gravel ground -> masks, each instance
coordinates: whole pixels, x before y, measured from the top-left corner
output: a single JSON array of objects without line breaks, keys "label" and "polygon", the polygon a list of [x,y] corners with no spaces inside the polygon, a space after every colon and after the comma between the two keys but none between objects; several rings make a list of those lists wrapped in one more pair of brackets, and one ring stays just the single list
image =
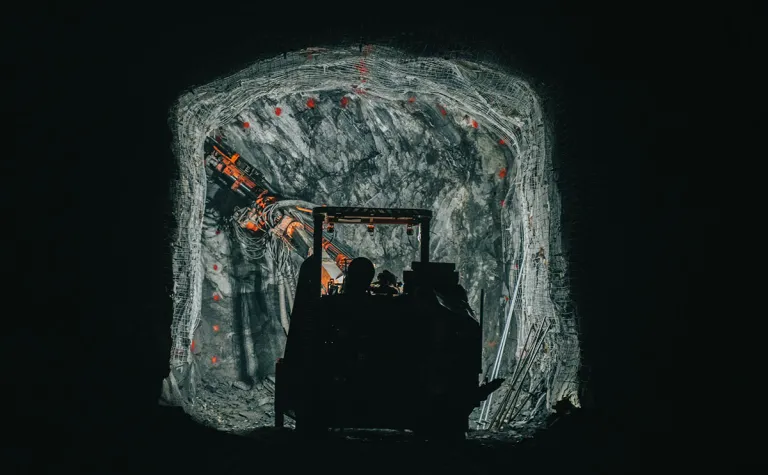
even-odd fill
[{"label": "gravel ground", "polygon": [[[203,380],[201,382],[202,391],[198,391],[196,396],[190,404],[185,409],[192,419],[203,425],[216,428],[221,431],[239,434],[246,434],[253,430],[274,426],[274,397],[272,381],[268,379],[248,387],[245,383],[239,382],[227,383],[217,380]],[[290,428],[294,425],[290,419],[286,419],[286,426]]]}]

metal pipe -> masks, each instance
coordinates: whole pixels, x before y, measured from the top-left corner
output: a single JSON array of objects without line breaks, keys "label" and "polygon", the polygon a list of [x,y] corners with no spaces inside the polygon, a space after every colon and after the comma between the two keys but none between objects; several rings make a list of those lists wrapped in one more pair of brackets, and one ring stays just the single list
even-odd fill
[{"label": "metal pipe", "polygon": [[480,344],[481,348],[480,355],[481,355],[480,360],[480,372],[482,372],[482,365],[484,345],[483,330],[483,326],[484,320],[483,316],[484,306],[484,289],[481,289],[480,302],[479,320],[480,334]]},{"label": "metal pipe", "polygon": [[525,367],[525,365],[530,358],[534,351],[538,341],[542,334],[546,331],[543,324],[534,332],[533,329],[529,332],[529,337],[533,332],[534,338],[530,341],[531,345],[529,349],[529,347],[525,346],[521,355],[521,359],[520,364],[515,369],[515,377],[519,376],[520,369]]},{"label": "metal pipe", "polygon": [[312,291],[316,298],[320,298],[322,289],[320,284],[322,281],[322,252],[323,226],[325,215],[319,213],[314,215],[313,249],[314,267],[315,276],[314,281],[314,288]]},{"label": "metal pipe", "polygon": [[521,412],[526,403],[530,400],[534,393],[538,391],[543,384],[543,380],[537,384],[536,388],[529,392],[526,397],[518,408],[514,412],[509,418],[509,423],[513,422],[515,417]]},{"label": "metal pipe", "polygon": [[278,209],[288,207],[301,207],[307,209],[312,209],[318,206],[313,203],[302,200],[286,200],[277,201],[269,206],[273,207],[273,209]]},{"label": "metal pipe", "polygon": [[[520,384],[514,392],[513,396],[509,404],[495,421],[497,428],[501,428],[505,420],[509,420],[510,414],[515,410],[515,406],[520,392],[522,388],[522,384],[525,377],[520,380]],[[531,358],[525,370],[526,375],[529,372],[532,366],[534,358]]]},{"label": "metal pipe", "polygon": [[[518,372],[523,365],[526,357],[529,352],[528,344],[534,332],[538,333],[542,328],[536,329],[533,326],[529,331],[526,337],[521,355],[521,360],[517,363],[513,372],[511,381],[514,383],[516,380]],[[492,399],[492,393],[485,402],[484,400],[484,405],[481,410],[481,415],[480,422],[484,424],[488,422],[488,418],[490,414],[490,410]],[[502,399],[500,407],[504,406],[508,400],[509,394],[509,390]],[[487,411],[485,411],[486,408],[485,403],[487,400]],[[537,338],[534,338],[534,343]],[[510,386],[510,392],[512,387]],[[486,414],[483,414],[484,410]]]},{"label": "metal pipe", "polygon": [[[535,332],[534,339],[530,341],[530,337],[534,332],[533,328],[529,331],[520,361],[518,363],[515,367],[512,377],[509,391],[505,395],[496,412],[489,420],[493,424],[497,419],[499,415],[503,413],[508,402],[513,393],[515,384],[516,384],[523,368],[525,368],[532,352],[530,351],[535,348],[535,346],[544,326],[542,324]],[[531,341],[531,348],[528,348],[528,342]],[[490,413],[490,408],[488,412]]]},{"label": "metal pipe", "polygon": [[286,284],[283,278],[281,278],[278,286],[279,288],[279,292],[278,296],[279,300],[280,320],[286,336],[288,335],[289,329],[289,323],[286,306],[286,301],[287,297],[286,292]]},{"label": "metal pipe", "polygon": [[[498,375],[501,359],[505,345],[506,339],[508,336],[510,324],[519,288],[526,270],[525,261],[527,253],[527,249],[523,249],[522,263],[523,267],[518,277],[515,287],[506,319],[505,326],[502,337],[492,371],[491,372],[491,379],[495,379]],[[487,417],[490,413],[490,409],[493,393],[484,402],[481,411],[480,421],[483,422],[483,417]],[[483,411],[487,408],[485,416],[483,416]]]},{"label": "metal pipe", "polygon": [[[531,335],[535,332],[532,328],[526,340],[526,344],[524,348],[524,352],[522,357],[515,366],[508,391],[506,392],[495,413],[490,417],[490,407],[486,416],[485,423],[493,426],[499,415],[499,414],[503,413],[512,395],[521,370],[525,365],[530,352],[527,348],[527,344]],[[532,346],[536,340],[535,336],[531,342]],[[537,335],[541,328],[536,331]]]},{"label": "metal pipe", "polygon": [[[484,427],[487,425],[492,424],[499,412],[507,403],[511,394],[513,387],[510,385],[509,389],[507,390],[499,404],[499,406],[493,416],[489,418],[490,414],[490,403],[488,406],[488,411],[487,409],[488,414],[486,414],[486,419],[482,421]],[[492,427],[488,427],[489,429]]]},{"label": "metal pipe", "polygon": [[522,260],[522,268],[515,287],[512,298],[510,301],[510,307],[506,321],[504,330],[500,344],[499,353],[496,366],[492,375],[492,378],[496,378],[500,369],[500,363],[508,335],[512,316],[518,293],[523,277],[528,267],[525,265],[527,253],[527,249],[524,249]]},{"label": "metal pipe", "polygon": [[[545,339],[546,334],[552,325],[550,320],[545,329],[541,334],[533,350],[529,355],[524,372],[522,374],[528,373],[530,371],[536,355],[538,354]],[[509,407],[502,413],[500,418],[496,421],[498,427],[502,422],[513,410],[522,385],[524,378],[520,381],[520,385],[515,392]],[[543,324],[541,328],[545,328]]]},{"label": "metal pipe", "polygon": [[420,261],[423,263],[429,263],[430,231],[430,218],[425,217],[420,225],[421,230],[421,234]]}]

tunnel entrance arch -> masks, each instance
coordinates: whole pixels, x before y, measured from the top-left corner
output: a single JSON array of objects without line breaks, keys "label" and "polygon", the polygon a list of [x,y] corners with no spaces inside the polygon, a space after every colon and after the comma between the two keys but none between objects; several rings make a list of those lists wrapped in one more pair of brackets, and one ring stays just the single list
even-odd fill
[{"label": "tunnel entrance arch", "polygon": [[[211,188],[203,162],[204,139],[228,129],[232,144],[248,159],[263,167],[269,180],[276,181],[275,156],[284,156],[281,166],[316,158],[318,137],[327,137],[329,123],[364,124],[369,132],[371,153],[358,161],[374,190],[360,198],[369,201],[384,200],[385,179],[372,172],[381,156],[388,162],[415,164],[411,174],[426,174],[427,167],[444,166],[454,179],[446,181],[442,194],[415,189],[410,206],[435,207],[436,218],[457,228],[472,227],[472,216],[489,214],[490,233],[501,253],[483,250],[479,239],[470,246],[434,239],[433,252],[457,253],[459,263],[481,262],[468,275],[495,275],[493,282],[476,277],[468,288],[471,305],[477,309],[481,287],[486,289],[486,342],[484,362],[489,370],[510,379],[479,417],[500,427],[504,421],[538,424],[557,400],[567,397],[578,404],[579,339],[575,313],[570,303],[567,256],[563,252],[560,199],[551,164],[551,142],[538,97],[527,83],[493,65],[464,58],[410,57],[395,49],[373,45],[361,50],[354,47],[308,49],[262,61],[234,75],[193,89],[182,96],[174,106],[170,119],[179,171],[174,204],[178,227],[173,244],[174,287],[173,350],[170,359],[173,374],[168,393],[192,413],[193,382],[214,365],[228,365],[226,357],[207,353],[200,358],[201,342],[194,343],[214,297],[222,319],[240,313],[226,309],[227,291],[234,292],[206,260],[221,230],[207,218],[206,198]],[[386,144],[380,137],[399,126],[420,132],[431,127],[444,133],[422,133],[422,139],[430,150],[418,164],[411,147]],[[271,299],[258,298],[260,312],[279,323],[263,327],[277,331],[285,325],[275,313],[291,305],[291,285],[273,285],[271,292],[283,295],[276,306]],[[309,181],[293,174],[296,183],[292,188],[283,176],[282,190],[295,197]],[[460,176],[472,180],[478,175],[491,175],[495,181],[480,181],[492,191],[473,186],[461,186]],[[255,330],[241,344],[250,359],[267,339],[254,342]],[[440,157],[441,147],[453,146],[463,153],[467,160]],[[335,145],[342,152],[363,146],[353,139]],[[274,261],[259,263],[259,277],[274,271]],[[343,158],[338,169],[327,169],[328,177],[345,172]],[[403,143],[416,143],[412,136],[393,135]],[[260,329],[260,321],[247,321],[248,328]],[[283,283],[291,284],[296,274],[289,274]],[[191,381],[180,391],[178,381]],[[370,203],[332,203],[364,206]],[[205,367],[195,367],[196,361],[205,361]],[[260,154],[253,152],[258,141]],[[281,127],[271,123],[282,119]]]}]

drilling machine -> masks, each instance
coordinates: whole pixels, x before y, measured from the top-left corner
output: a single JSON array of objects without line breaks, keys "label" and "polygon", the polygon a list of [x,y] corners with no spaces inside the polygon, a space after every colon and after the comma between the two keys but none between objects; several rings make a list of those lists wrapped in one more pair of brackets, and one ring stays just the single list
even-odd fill
[{"label": "drilling machine", "polygon": [[[326,207],[316,207],[313,211],[313,256],[320,256],[324,244],[322,229],[332,230],[336,224],[364,224],[371,230],[380,225],[394,224],[420,228],[420,261],[413,262],[410,270],[404,272],[404,290],[401,295],[347,294],[322,295],[318,287],[310,285],[311,293],[303,296],[302,310],[293,314],[284,356],[276,363],[275,400],[275,425],[281,428],[287,415],[295,420],[297,431],[317,436],[332,428],[357,428],[411,430],[428,439],[463,439],[467,433],[470,412],[502,384],[503,378],[480,385],[482,331],[479,320],[469,305],[453,263],[437,263],[429,261],[429,225],[432,214],[430,210]],[[321,275],[321,257],[312,260],[311,280],[316,281]]]}]

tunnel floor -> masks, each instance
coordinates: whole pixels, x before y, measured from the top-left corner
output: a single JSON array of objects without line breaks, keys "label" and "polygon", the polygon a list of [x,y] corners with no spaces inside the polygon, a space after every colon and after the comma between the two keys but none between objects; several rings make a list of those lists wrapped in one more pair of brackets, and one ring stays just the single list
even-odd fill
[{"label": "tunnel floor", "polygon": [[273,471],[280,474],[313,472],[320,473],[456,473],[488,474],[503,471],[546,473],[627,473],[634,472],[621,467],[626,461],[624,440],[616,431],[610,432],[600,418],[581,410],[575,414],[563,417],[532,437],[513,437],[498,434],[470,432],[466,441],[452,444],[418,440],[412,434],[395,431],[353,430],[330,432],[321,440],[306,440],[290,428],[263,427],[239,435],[218,431],[195,422],[181,408],[161,406],[146,425],[145,430],[137,431],[131,442],[125,433],[120,435],[112,446],[112,452],[107,450],[80,460],[81,473],[171,473],[228,474]]}]

